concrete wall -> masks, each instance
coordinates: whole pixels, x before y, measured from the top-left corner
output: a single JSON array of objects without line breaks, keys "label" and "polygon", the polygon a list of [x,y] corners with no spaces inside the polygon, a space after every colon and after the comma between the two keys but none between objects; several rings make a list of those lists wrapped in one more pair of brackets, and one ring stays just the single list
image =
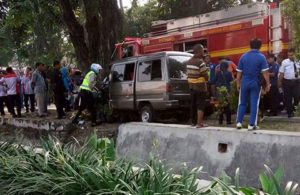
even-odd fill
[{"label": "concrete wall", "polygon": [[60,123],[55,122],[51,120],[34,119],[30,118],[0,118],[0,125],[4,125],[6,124],[14,126],[17,128],[28,128],[40,130],[51,131],[61,131],[68,130],[68,127],[71,126],[67,124],[62,122]]},{"label": "concrete wall", "polygon": [[[219,176],[222,171],[224,171],[233,177],[236,168],[240,167],[241,171],[241,185],[259,187],[259,173],[265,172],[264,164],[268,165],[274,170],[284,164],[285,171],[284,182],[291,181],[300,182],[300,133],[265,131],[248,132],[245,130],[237,130],[229,128],[218,128],[210,127],[203,129],[198,129],[187,126],[177,125],[150,124],[136,123],[128,123],[120,126],[117,141],[117,155],[120,157],[126,157],[140,161],[147,161],[150,152],[157,153],[162,160],[166,160],[166,163],[172,163],[176,164],[186,162],[191,168],[204,166],[204,173],[201,179],[211,179],[210,176]],[[159,147],[154,147],[156,141]]]}]

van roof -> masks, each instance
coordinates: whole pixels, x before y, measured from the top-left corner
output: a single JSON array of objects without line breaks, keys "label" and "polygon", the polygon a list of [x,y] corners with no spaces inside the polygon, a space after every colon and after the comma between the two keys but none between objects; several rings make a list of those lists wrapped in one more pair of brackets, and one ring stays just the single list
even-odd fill
[{"label": "van roof", "polygon": [[160,52],[148,54],[136,56],[125,58],[121,60],[117,60],[111,63],[112,65],[115,64],[129,61],[136,60],[140,58],[149,57],[160,57],[168,55],[179,55],[188,56],[192,57],[194,55],[189,53],[184,52],[170,51],[163,51],[165,52]]}]

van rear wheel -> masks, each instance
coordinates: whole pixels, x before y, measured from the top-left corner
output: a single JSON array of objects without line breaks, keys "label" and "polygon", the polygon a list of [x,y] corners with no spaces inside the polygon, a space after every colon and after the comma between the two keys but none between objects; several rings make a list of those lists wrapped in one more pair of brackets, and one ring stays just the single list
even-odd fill
[{"label": "van rear wheel", "polygon": [[148,105],[144,105],[140,110],[140,117],[141,121],[146,123],[153,122],[154,120],[154,114],[153,109],[151,105],[147,104]]}]

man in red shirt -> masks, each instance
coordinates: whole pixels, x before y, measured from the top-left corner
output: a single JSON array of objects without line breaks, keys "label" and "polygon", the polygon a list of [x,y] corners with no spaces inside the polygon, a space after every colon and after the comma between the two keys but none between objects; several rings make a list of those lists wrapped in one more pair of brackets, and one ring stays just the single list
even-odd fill
[{"label": "man in red shirt", "polygon": [[[20,81],[20,78],[16,75],[11,67],[7,67],[6,72],[8,73],[0,80],[0,84],[7,87],[7,95],[9,112],[11,113],[13,117],[21,117],[21,100],[20,96],[17,92],[17,86]],[[17,108],[17,116],[14,109],[15,105]]]}]

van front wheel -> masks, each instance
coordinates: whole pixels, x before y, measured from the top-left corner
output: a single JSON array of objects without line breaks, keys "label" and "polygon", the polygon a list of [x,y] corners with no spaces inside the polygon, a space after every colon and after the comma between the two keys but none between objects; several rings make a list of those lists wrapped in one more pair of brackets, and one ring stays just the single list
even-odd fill
[{"label": "van front wheel", "polygon": [[152,109],[151,105],[144,105],[140,110],[140,115],[141,121],[146,123],[146,122],[150,123],[148,122],[153,122],[154,120],[154,116],[153,107]]}]

